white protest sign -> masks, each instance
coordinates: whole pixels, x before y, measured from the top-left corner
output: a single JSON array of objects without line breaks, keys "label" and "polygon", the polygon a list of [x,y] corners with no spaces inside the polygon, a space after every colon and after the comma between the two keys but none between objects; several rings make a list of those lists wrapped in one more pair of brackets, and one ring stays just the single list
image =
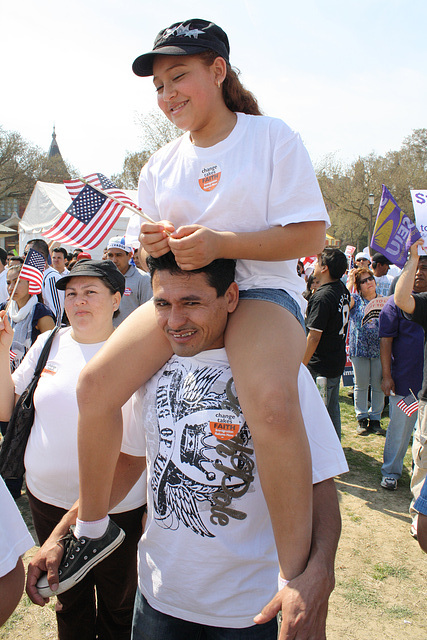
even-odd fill
[{"label": "white protest sign", "polygon": [[419,248],[419,254],[427,254],[427,190],[411,190],[411,194],[415,216],[416,225],[423,239],[423,246]]}]

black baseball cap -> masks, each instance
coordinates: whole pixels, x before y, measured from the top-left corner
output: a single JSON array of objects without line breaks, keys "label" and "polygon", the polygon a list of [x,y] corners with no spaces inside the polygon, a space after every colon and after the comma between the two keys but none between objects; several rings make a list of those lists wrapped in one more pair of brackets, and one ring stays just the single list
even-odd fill
[{"label": "black baseball cap", "polygon": [[70,279],[78,276],[97,277],[107,280],[115,291],[120,293],[122,297],[125,289],[125,278],[115,265],[111,260],[105,260],[101,261],[89,259],[82,259],[74,265],[69,274],[59,279],[56,283],[56,288],[60,290],[65,290],[66,286]]},{"label": "black baseball cap", "polygon": [[379,253],[375,253],[372,257],[372,263],[383,265],[391,265],[392,263],[391,261],[386,258],[383,254]]},{"label": "black baseball cap", "polygon": [[154,42],[153,50],[136,58],[132,66],[134,73],[141,77],[153,75],[153,61],[155,56],[159,54],[168,55],[190,55],[212,50],[222,57],[228,64],[230,50],[228,38],[225,32],[218,26],[212,22],[200,19],[192,19],[182,22],[177,22],[159,32]]}]

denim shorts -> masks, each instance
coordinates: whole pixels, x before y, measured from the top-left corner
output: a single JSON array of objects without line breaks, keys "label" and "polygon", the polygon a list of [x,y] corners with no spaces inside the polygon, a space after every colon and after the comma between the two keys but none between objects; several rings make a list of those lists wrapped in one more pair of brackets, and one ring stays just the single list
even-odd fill
[{"label": "denim shorts", "polygon": [[288,293],[285,290],[269,288],[257,288],[246,290],[239,292],[239,300],[249,299],[260,300],[274,303],[288,310],[298,321],[301,325],[305,334],[305,324],[301,309],[297,301]]}]

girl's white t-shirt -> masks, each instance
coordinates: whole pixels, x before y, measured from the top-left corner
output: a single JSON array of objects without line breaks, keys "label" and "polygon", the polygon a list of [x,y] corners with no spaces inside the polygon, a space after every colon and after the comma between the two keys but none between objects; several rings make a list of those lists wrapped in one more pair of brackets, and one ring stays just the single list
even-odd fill
[{"label": "girl's white t-shirt", "polygon": [[[79,497],[79,489],[77,434],[78,408],[76,394],[76,386],[80,373],[88,361],[95,355],[105,342],[93,344],[84,344],[76,342],[72,337],[70,327],[60,330],[53,340],[48,360],[40,378],[34,395],[35,417],[25,452],[26,483],[31,493],[41,501],[68,510]],[[32,379],[38,359],[49,333],[45,332],[39,336],[12,377],[15,385],[15,393],[20,395]],[[122,502],[110,512],[119,513],[135,509],[146,502],[146,476],[145,472]],[[132,443],[128,441],[127,435],[132,417],[131,400],[123,408],[123,433],[122,450],[131,455],[133,450]]]},{"label": "girl's white t-shirt", "polygon": [[[211,147],[203,148],[192,144],[188,132],[155,153],[142,169],[139,184],[139,203],[144,212],[156,221],[170,220],[177,228],[182,225],[199,224],[218,231],[254,232],[280,225],[321,220],[329,226],[329,219],[311,161],[299,135],[293,131],[281,120],[264,116],[254,116],[238,113],[235,127],[226,139]],[[241,290],[266,287],[284,289],[299,301],[305,284],[296,271],[297,260],[270,261],[237,260],[236,280]],[[137,215],[129,226],[129,235],[139,235],[132,228],[139,229],[140,219]]]}]

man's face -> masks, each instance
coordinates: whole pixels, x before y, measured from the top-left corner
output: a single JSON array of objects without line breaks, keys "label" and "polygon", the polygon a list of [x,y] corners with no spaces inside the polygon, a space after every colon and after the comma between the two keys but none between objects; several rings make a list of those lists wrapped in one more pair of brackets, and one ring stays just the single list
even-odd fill
[{"label": "man's face", "polygon": [[389,270],[390,266],[387,264],[383,264],[377,263],[377,264],[373,271],[377,277],[380,277],[386,275]]},{"label": "man's face", "polygon": [[427,257],[425,258],[420,258],[415,276],[414,287],[414,291],[417,293],[427,292]]},{"label": "man's face", "polygon": [[152,284],[157,321],[158,325],[164,332],[175,354],[184,357],[190,357],[202,351],[224,347],[224,333],[227,322],[228,316],[236,307],[238,302],[238,288],[235,282],[231,284],[224,296],[218,297],[215,289],[209,285],[205,273],[185,274],[172,274],[166,270],[154,272]]},{"label": "man's face", "polygon": [[363,258],[355,261],[356,268],[359,268],[364,267],[369,268],[370,262],[368,259]]},{"label": "man's face", "polygon": [[52,264],[53,268],[57,270],[60,274],[64,271],[65,267],[65,257],[63,253],[61,252],[55,252],[55,250],[52,254]]},{"label": "man's face", "polygon": [[129,264],[130,254],[121,249],[113,248],[109,248],[107,255],[107,259],[111,260],[116,266],[123,275],[127,272],[129,268]]}]

